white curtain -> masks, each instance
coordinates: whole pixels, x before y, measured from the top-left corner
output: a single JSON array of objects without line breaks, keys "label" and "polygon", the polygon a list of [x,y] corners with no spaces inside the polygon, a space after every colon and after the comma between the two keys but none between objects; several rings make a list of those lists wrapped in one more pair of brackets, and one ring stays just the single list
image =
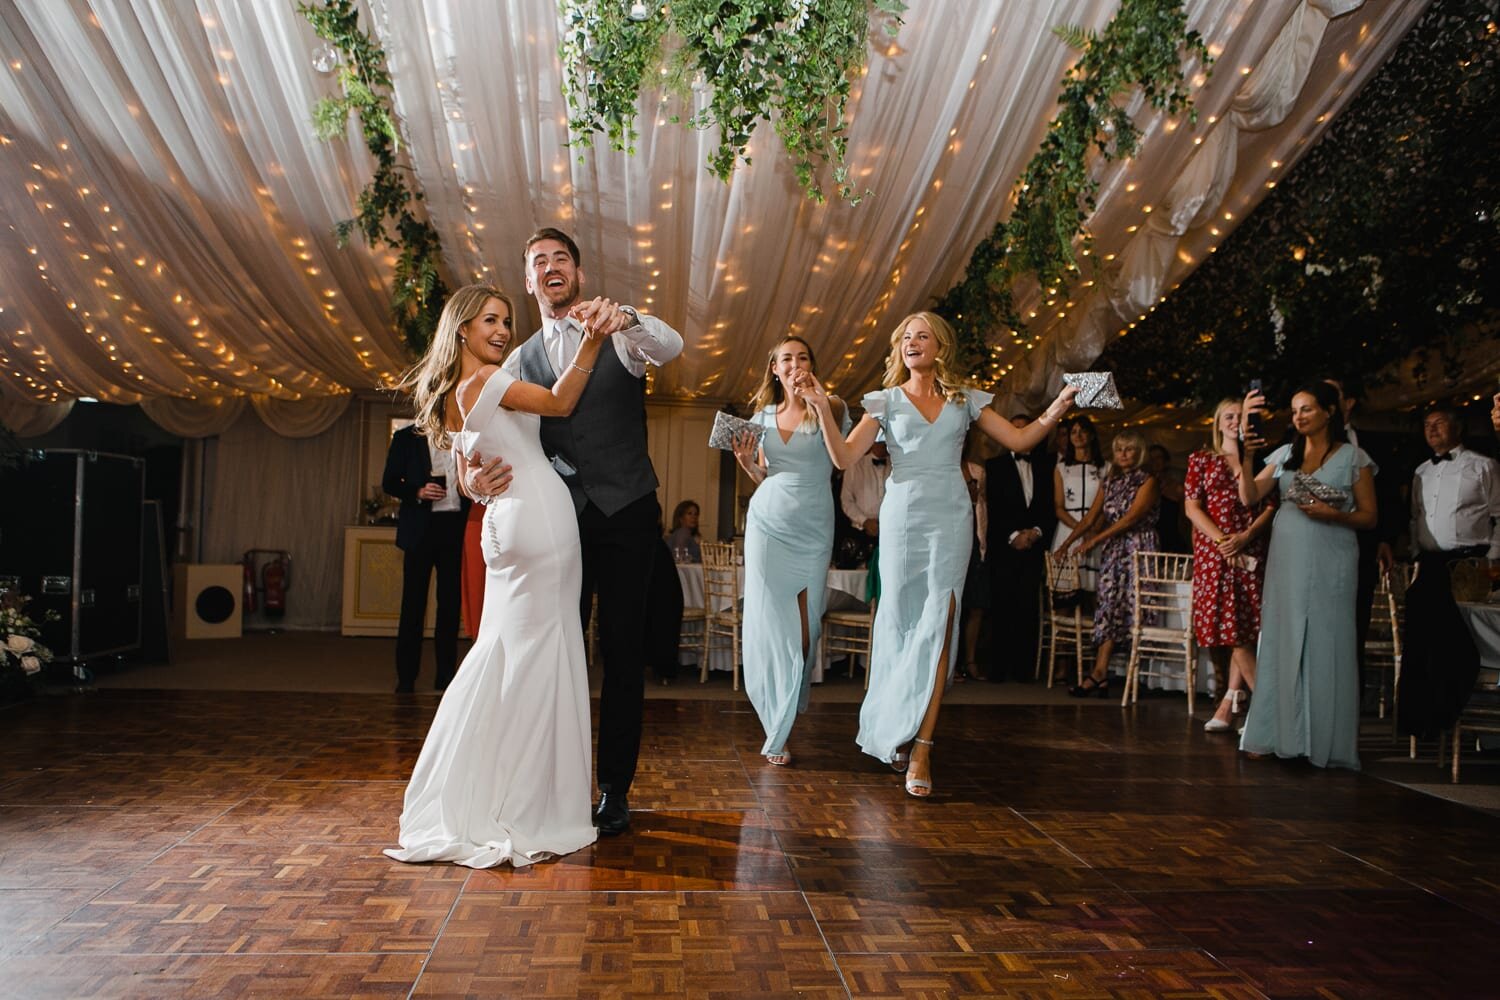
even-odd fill
[{"label": "white curtain", "polygon": [[277,624],[289,628],[336,630],[341,620],[343,528],[355,520],[363,487],[358,460],[361,439],[358,408],[347,408],[323,433],[298,439],[282,436],[246,412],[211,445],[204,501],[203,560],[210,563],[236,562],[250,548],[281,549],[291,553],[292,573],[285,618],[272,621],[260,615],[247,618],[247,625]]},{"label": "white curtain", "polygon": [[45,434],[56,427],[66,418],[73,408],[74,400],[70,399],[53,404],[39,405],[29,399],[19,396],[12,390],[0,383],[0,424],[9,429],[19,438],[35,437]]},{"label": "white curtain", "polygon": [[1321,135],[1424,11],[1426,3],[1374,0],[1258,0],[1252,17],[1247,4],[1199,3],[1191,18],[1218,57],[1212,74],[1195,93],[1199,125],[1154,115],[1145,125],[1141,154],[1106,171],[1097,209],[1089,223],[1102,271],[1100,279],[1072,290],[1077,306],[1045,310],[1034,292],[1022,301],[1022,309],[1036,312],[1042,344],[1017,360],[999,405],[1009,408],[1040,407],[1058,389],[1061,372],[1091,365],[1112,338],[1148,313],[1226,238]]},{"label": "white curtain", "polygon": [[141,400],[141,408],[152,421],[169,432],[185,438],[203,438],[221,435],[239,419],[245,408],[244,397],[219,396],[200,399],[188,399],[173,397],[163,397]]},{"label": "white curtain", "polygon": [[[1019,3],[912,0],[897,40],[875,36],[868,74],[856,83],[848,154],[855,184],[871,193],[860,207],[803,200],[771,129],[759,129],[750,148],[754,162],[724,186],[703,168],[712,139],[665,120],[693,109],[644,96],[636,155],[571,147],[559,81],[557,6],[550,0],[368,0],[368,21],[388,53],[408,154],[458,281],[483,276],[521,292],[520,246],[532,228],[553,223],[576,232],[583,247],[586,288],[658,313],[684,333],[688,349],[652,382],[657,396],[744,400],[754,387],[769,343],[789,331],[804,334],[819,354],[821,373],[850,397],[878,380],[893,323],[953,284],[973,247],[1008,210],[1010,189],[1056,111],[1057,81],[1077,56],[1050,32],[1059,23],[1100,29],[1118,9],[1118,0],[1041,0]],[[310,66],[318,41],[290,1],[13,0],[0,6],[0,171],[13,182],[1,185],[0,380],[39,403],[85,394],[116,403],[154,397],[314,399],[382,385],[408,363],[387,317],[390,257],[359,245],[339,251],[329,235],[371,173],[361,143],[327,144],[313,138],[310,107],[336,85]],[[1045,343],[1031,353],[1009,344],[1002,362],[1016,371],[1005,385],[1034,400],[1055,382],[1056,370],[1092,361],[1129,311],[1160,298],[1236,225],[1357,91],[1425,4],[1403,0],[1193,0],[1188,19],[1220,56],[1211,77],[1187,66],[1201,120],[1196,130],[1135,103],[1145,142],[1131,162],[1096,166],[1103,183],[1092,225],[1100,255],[1115,255],[1099,283],[1074,289],[1074,306],[1021,295]]]}]

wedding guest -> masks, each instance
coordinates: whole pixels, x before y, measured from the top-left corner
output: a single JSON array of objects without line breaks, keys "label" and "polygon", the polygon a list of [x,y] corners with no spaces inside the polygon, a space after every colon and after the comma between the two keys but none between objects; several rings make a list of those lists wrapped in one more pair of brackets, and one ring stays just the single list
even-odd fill
[{"label": "wedding guest", "polygon": [[1238,482],[1241,464],[1239,441],[1241,400],[1225,399],[1218,402],[1213,415],[1212,448],[1191,454],[1184,486],[1184,506],[1193,530],[1192,626],[1196,643],[1207,650],[1215,673],[1215,691],[1221,694],[1219,706],[1204,728],[1210,732],[1230,730],[1232,717],[1240,713],[1242,697],[1255,690],[1255,645],[1259,637],[1268,530],[1276,508],[1268,502],[1253,510],[1241,503]]},{"label": "wedding guest", "polygon": [[1068,692],[1074,697],[1107,696],[1109,691],[1108,666],[1117,643],[1129,640],[1134,620],[1135,553],[1159,550],[1158,524],[1160,513],[1160,489],[1157,480],[1145,470],[1146,440],[1138,431],[1125,431],[1116,435],[1112,443],[1113,464],[1089,511],[1062,546],[1064,551],[1076,543],[1081,554],[1099,547],[1101,552],[1093,635],[1096,648],[1096,662],[1091,674]]},{"label": "wedding guest", "polygon": [[[1265,443],[1257,436],[1247,434],[1239,478],[1241,502],[1252,508],[1279,488],[1281,494],[1268,552],[1254,701],[1250,706],[1240,745],[1250,756],[1307,757],[1314,765],[1358,768],[1359,681],[1356,650],[1355,597],[1357,586],[1358,542],[1354,532],[1373,526],[1377,521],[1374,475],[1368,455],[1346,441],[1338,392],[1324,381],[1313,381],[1298,389],[1291,398],[1292,441],[1269,454],[1259,473],[1252,476],[1255,454]],[[1243,421],[1265,410],[1264,395],[1251,391],[1242,405]]]},{"label": "wedding guest", "polygon": [[[1044,553],[1056,523],[1053,487],[1057,478],[1044,445],[1027,451],[1005,451],[985,463],[989,514],[987,550],[993,603],[992,616],[994,637],[989,673],[990,680],[1026,680],[1034,676],[1040,621],[1040,588],[1045,578]],[[1019,430],[1031,424],[1030,416],[1022,414],[1012,417],[1010,423]]]},{"label": "wedding guest", "polygon": [[1185,523],[1183,483],[1173,468],[1171,452],[1161,444],[1151,444],[1147,449],[1146,469],[1157,480],[1161,493],[1161,514],[1158,528],[1160,551],[1176,553],[1186,553],[1192,551],[1184,530]]},{"label": "wedding guest", "polygon": [[1500,559],[1500,463],[1461,445],[1461,415],[1453,408],[1438,405],[1426,413],[1422,430],[1432,457],[1418,465],[1412,480],[1410,539],[1419,570],[1406,593],[1406,655],[1402,662],[1397,715],[1401,732],[1424,739],[1450,730],[1473,691],[1480,665],[1478,651],[1456,604],[1449,575],[1450,564],[1465,558]]},{"label": "wedding guest", "polygon": [[[1066,449],[1053,471],[1053,493],[1056,524],[1050,547],[1054,551],[1061,549],[1080,522],[1089,512],[1098,496],[1106,468],[1103,459],[1097,430],[1087,414],[1076,414],[1065,420],[1059,432],[1066,444]],[[1096,589],[1098,563],[1096,557],[1090,556],[1080,560],[1080,587],[1090,593]]]},{"label": "wedding guest", "polygon": [[1433,457],[1418,466],[1412,480],[1410,537],[1414,554],[1422,562],[1449,562],[1461,558],[1500,559],[1500,462],[1464,447],[1461,441],[1462,419],[1454,408],[1439,406],[1429,410],[1424,419],[1424,437]]},{"label": "wedding guest", "polygon": [[840,493],[841,508],[869,545],[869,553],[866,560],[867,580],[865,599],[868,603],[878,601],[880,576],[878,565],[879,513],[891,471],[887,446],[883,440],[877,440],[870,450],[842,472],[842,483]]},{"label": "wedding guest", "polygon": [[684,606],[684,597],[672,550],[665,540],[659,539],[652,551],[653,563],[646,617],[646,662],[662,685],[668,685],[678,677],[680,643]]},{"label": "wedding guest", "polygon": [[986,462],[989,456],[991,439],[972,428],[967,436],[962,467],[972,506],[975,529],[964,587],[961,612],[960,657],[961,668],[956,672],[955,681],[984,680],[988,676],[978,663],[986,616],[991,611],[991,591],[988,564],[988,507]]},{"label": "wedding guest", "polygon": [[[583,561],[581,604],[586,621],[594,592],[598,595],[600,652],[604,665],[600,697],[595,775],[601,796],[595,814],[600,834],[617,835],[629,827],[628,793],[638,765],[644,698],[644,632],[654,548],[659,541],[660,507],[656,499],[657,479],[648,453],[645,420],[645,375],[649,366],[667,364],[683,351],[681,335],[659,319],[611,302],[612,349],[601,351],[588,391],[569,417],[541,419],[541,444],[568,486],[577,514]],[[572,353],[584,332],[570,313],[581,301],[585,276],[577,243],[561,229],[541,228],[525,244],[526,290],[537,299],[543,327],[506,359],[506,371],[525,382],[551,387],[570,368]],[[482,456],[469,486],[482,492],[490,485],[496,456]],[[626,325],[614,331],[616,316]]]},{"label": "wedding guest", "polygon": [[396,647],[397,693],[413,693],[419,671],[429,588],[436,572],[436,612],[434,630],[435,690],[446,690],[457,668],[457,639],[460,619],[461,571],[465,526],[469,500],[458,491],[452,448],[434,443],[413,425],[398,430],[392,437],[382,478],[382,490],[400,499],[396,543],[403,555],[402,593]]},{"label": "wedding guest", "polygon": [[482,613],[486,570],[483,557],[482,544],[484,504],[469,504],[464,531],[461,562],[461,607],[464,630],[471,639],[477,637]]},{"label": "wedding guest", "polygon": [[699,529],[700,508],[697,502],[690,500],[683,500],[675,507],[672,518],[672,529],[667,537],[667,543],[671,551],[679,562],[702,563]]},{"label": "wedding guest", "polygon": [[1500,393],[1496,393],[1492,401],[1492,408],[1490,416],[1492,427],[1496,434],[1500,434]]},{"label": "wedding guest", "polygon": [[954,670],[959,610],[974,530],[971,505],[958,460],[971,423],[1005,447],[1025,451],[1037,446],[1070,406],[1077,389],[1067,386],[1037,423],[1019,431],[988,406],[993,395],[967,386],[956,373],[956,336],[947,322],[932,312],[920,312],[905,317],[893,330],[882,390],[864,396],[865,415],[847,438],[836,433],[830,401],[816,380],[802,375],[796,390],[819,409],[825,441],[835,465],[846,469],[883,433],[893,467],[879,515],[881,596],[875,615],[868,693],[862,706],[858,742],[864,752],[906,773],[906,792],[920,798],[932,792],[931,748],[946,681]]},{"label": "wedding guest", "polygon": [[[833,545],[834,521],[830,481],[833,467],[819,431],[822,415],[793,390],[798,378],[817,379],[813,349],[800,337],[787,337],[771,349],[752,403],[750,421],[766,429],[759,442],[748,430],[736,438],[734,452],[739,464],[758,486],[749,502],[744,543],[745,580],[743,621],[745,690],[767,734],[760,752],[771,765],[786,766],[793,761],[786,744],[796,716],[807,708],[813,661],[826,604],[827,577]],[[834,398],[829,418],[842,434],[848,431],[849,420],[843,403]]]}]

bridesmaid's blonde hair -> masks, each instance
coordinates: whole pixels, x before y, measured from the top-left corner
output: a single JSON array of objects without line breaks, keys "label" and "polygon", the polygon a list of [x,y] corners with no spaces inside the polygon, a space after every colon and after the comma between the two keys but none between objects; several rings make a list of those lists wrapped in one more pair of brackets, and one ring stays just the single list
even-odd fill
[{"label": "bridesmaid's blonde hair", "polygon": [[923,319],[932,331],[939,347],[935,361],[935,380],[939,390],[949,402],[966,403],[965,390],[974,387],[956,372],[957,337],[951,326],[941,317],[931,311],[922,311],[906,316],[897,324],[890,338],[891,348],[886,363],[883,384],[886,388],[897,387],[909,379],[909,372],[902,355],[901,340],[909,324],[916,319]]},{"label": "bridesmaid's blonde hair", "polygon": [[513,299],[502,290],[489,284],[473,284],[457,289],[446,301],[435,332],[422,359],[405,374],[396,388],[410,393],[413,401],[415,427],[439,448],[451,448],[451,440],[444,419],[447,402],[454,392],[460,372],[463,347],[461,336],[464,326],[482,311],[485,303],[491,299],[499,299],[508,308],[513,325],[517,315]]}]

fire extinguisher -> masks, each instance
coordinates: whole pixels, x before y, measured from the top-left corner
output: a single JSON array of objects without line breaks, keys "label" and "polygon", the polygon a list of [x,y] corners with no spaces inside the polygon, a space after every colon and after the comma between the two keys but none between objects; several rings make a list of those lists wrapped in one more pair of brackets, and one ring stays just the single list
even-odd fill
[{"label": "fire extinguisher", "polygon": [[289,584],[289,554],[282,551],[262,567],[262,587],[264,594],[264,612],[267,617],[283,617],[286,609],[286,594]]},{"label": "fire extinguisher", "polygon": [[255,582],[253,553],[247,552],[243,558],[243,586],[242,609],[245,614],[253,614],[257,609],[257,590]]}]

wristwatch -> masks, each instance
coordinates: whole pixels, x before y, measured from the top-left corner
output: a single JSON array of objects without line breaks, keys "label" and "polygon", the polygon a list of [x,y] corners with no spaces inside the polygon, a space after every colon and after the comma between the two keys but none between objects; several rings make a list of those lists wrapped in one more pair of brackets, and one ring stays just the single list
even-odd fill
[{"label": "wristwatch", "polygon": [[641,325],[640,316],[638,312],[633,306],[625,305],[621,305],[619,310],[628,315],[632,322],[630,326],[637,326]]}]

